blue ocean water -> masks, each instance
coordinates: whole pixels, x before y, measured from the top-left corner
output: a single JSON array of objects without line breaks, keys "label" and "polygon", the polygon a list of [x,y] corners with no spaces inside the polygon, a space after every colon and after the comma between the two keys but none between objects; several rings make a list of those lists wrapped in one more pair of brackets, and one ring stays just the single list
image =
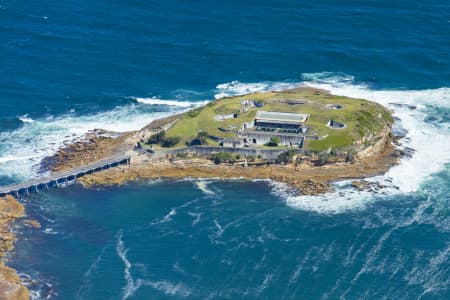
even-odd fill
[{"label": "blue ocean water", "polygon": [[[37,282],[30,286],[37,299],[50,294],[53,299],[237,299],[336,299],[448,299],[450,295],[450,214],[448,200],[450,181],[450,1],[291,1],[10,1],[0,1],[0,185],[38,176],[39,162],[63,144],[95,128],[123,131],[137,129],[156,118],[199,105],[206,100],[232,95],[287,88],[304,84],[327,89],[336,94],[371,99],[389,107],[396,117],[395,130],[407,133],[403,145],[415,149],[413,157],[404,161],[385,175],[370,179],[388,186],[380,194],[360,193],[350,188],[348,182],[336,183],[336,192],[318,197],[295,195],[286,187],[275,183],[228,181],[139,182],[123,187],[87,190],[76,185],[23,199],[29,214],[43,224],[42,230],[23,229],[10,264]],[[416,105],[416,110],[402,105]]]}]

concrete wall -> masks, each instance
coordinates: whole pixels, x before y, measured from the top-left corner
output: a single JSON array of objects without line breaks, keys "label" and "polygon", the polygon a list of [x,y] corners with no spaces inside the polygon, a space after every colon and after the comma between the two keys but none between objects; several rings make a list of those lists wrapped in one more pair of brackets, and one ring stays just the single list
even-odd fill
[{"label": "concrete wall", "polygon": [[281,145],[288,146],[302,145],[303,143],[303,137],[299,136],[295,136],[279,135],[275,133],[274,134],[260,133],[253,132],[249,133],[246,133],[246,138],[248,143],[253,143],[253,139],[255,139],[257,145],[263,145],[269,143],[271,139],[271,137],[275,137],[275,136],[280,138]]},{"label": "concrete wall", "polygon": [[[256,156],[261,155],[262,158],[271,160],[276,158],[282,153],[287,151],[287,149],[259,149],[240,147],[236,148],[230,147],[219,147],[197,146],[182,148],[173,149],[161,150],[156,151],[152,156],[156,158],[161,158],[167,155],[175,155],[181,153],[187,153],[194,154],[198,156],[208,156],[214,153],[225,152],[234,153],[242,155],[249,155]],[[296,149],[299,151],[301,149]]]}]

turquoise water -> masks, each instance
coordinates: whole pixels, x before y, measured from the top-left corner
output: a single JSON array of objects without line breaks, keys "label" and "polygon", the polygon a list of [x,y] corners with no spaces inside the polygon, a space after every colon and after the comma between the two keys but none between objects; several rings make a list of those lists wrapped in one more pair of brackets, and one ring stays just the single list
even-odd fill
[{"label": "turquoise water", "polygon": [[391,299],[450,299],[450,212],[449,208],[450,118],[450,1],[315,1],[311,3],[288,0],[274,1],[41,1],[33,3],[7,0],[0,3],[0,185],[41,176],[39,165],[43,158],[54,153],[62,145],[96,128],[123,131],[138,129],[156,118],[198,106],[211,99],[234,95],[296,87],[302,84],[327,89],[335,94],[370,99],[392,109],[396,121],[394,131],[405,135],[401,147],[414,149],[414,154],[384,175],[369,179],[386,186],[377,193],[359,192],[351,188],[349,182],[335,183],[336,192],[316,197],[297,195],[284,185],[267,182],[220,181],[140,182],[121,187],[92,190],[75,185],[21,199],[30,216],[42,222],[42,229],[23,229],[10,263],[25,277],[34,280],[30,286],[35,298],[68,299]]}]

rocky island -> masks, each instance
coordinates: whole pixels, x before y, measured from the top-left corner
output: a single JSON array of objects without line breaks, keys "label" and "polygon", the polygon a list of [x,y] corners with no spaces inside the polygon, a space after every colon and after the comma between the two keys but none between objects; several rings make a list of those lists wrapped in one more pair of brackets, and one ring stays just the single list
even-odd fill
[{"label": "rocky island", "polygon": [[154,121],[142,129],[134,132],[118,133],[94,130],[82,138],[60,149],[56,155],[44,161],[43,168],[59,172],[92,163],[109,156],[128,154],[131,158],[130,164],[84,176],[78,180],[86,185],[120,184],[130,180],[164,178],[224,178],[269,179],[290,184],[303,194],[315,194],[330,191],[330,181],[353,178],[358,179],[383,173],[396,163],[401,154],[391,146],[393,138],[391,131],[393,120],[389,111],[379,104],[366,100],[332,95],[326,91],[305,87],[285,91],[261,93],[232,97],[211,101],[207,105],[189,110],[183,113]]}]

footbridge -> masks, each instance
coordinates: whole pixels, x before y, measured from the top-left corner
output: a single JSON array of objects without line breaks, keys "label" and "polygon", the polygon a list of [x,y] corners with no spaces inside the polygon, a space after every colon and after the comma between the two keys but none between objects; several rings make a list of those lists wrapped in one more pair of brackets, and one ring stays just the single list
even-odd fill
[{"label": "footbridge", "polygon": [[50,187],[56,188],[61,185],[71,182],[85,175],[97,172],[121,165],[130,164],[130,156],[122,155],[113,157],[84,166],[79,167],[66,172],[53,174],[52,176],[39,178],[21,183],[4,186],[0,186],[0,196],[12,195],[18,197],[21,195],[27,195],[33,192],[48,190]]}]

